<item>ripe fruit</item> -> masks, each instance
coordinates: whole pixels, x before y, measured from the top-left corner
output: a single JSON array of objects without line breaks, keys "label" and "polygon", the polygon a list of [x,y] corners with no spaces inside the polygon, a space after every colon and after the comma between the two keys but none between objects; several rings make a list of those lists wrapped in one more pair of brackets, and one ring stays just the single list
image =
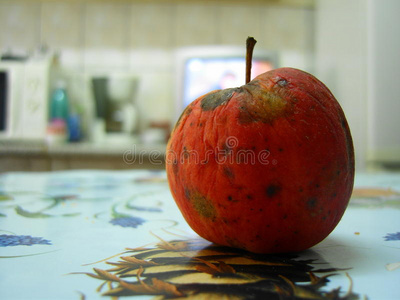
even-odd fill
[{"label": "ripe fruit", "polygon": [[300,251],[313,246],[326,238],[339,222],[347,206],[352,191],[354,179],[354,154],[351,134],[344,114],[339,104],[325,85],[313,76],[303,71],[291,68],[280,68],[262,74],[240,87],[213,91],[193,101],[183,112],[175,127],[167,146],[167,161],[166,168],[171,192],[186,221],[201,237],[218,244],[235,247],[258,253],[271,253]]}]

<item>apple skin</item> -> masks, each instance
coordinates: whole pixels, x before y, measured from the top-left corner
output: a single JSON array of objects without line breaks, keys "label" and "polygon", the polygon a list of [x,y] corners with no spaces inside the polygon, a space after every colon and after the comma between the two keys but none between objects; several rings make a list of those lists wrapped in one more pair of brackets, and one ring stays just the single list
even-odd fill
[{"label": "apple skin", "polygon": [[326,86],[312,75],[300,70],[291,68],[279,68],[260,75],[247,84],[237,88],[213,91],[195,100],[184,110],[173,131],[167,146],[166,168],[170,189],[177,205],[191,228],[202,237],[217,244],[239,248],[258,253],[296,252],[310,248],[327,237],[337,225],[345,211],[352,192],[354,180],[354,150],[350,130],[344,114],[338,102]]}]

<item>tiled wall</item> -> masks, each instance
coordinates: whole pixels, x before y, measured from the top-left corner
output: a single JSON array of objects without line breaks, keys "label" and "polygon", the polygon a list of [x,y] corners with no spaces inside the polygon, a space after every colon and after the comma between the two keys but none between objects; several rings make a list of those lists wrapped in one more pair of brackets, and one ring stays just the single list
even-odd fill
[{"label": "tiled wall", "polygon": [[68,77],[72,96],[80,101],[86,97],[82,93],[84,84],[82,74],[97,73],[130,72],[141,76],[138,103],[145,120],[160,119],[171,119],[174,97],[174,50],[186,46],[215,44],[244,45],[247,36],[254,36],[258,41],[256,47],[282,51],[286,56],[285,64],[301,64],[313,55],[314,43],[314,12],[312,8],[265,4],[260,1],[227,2],[209,1],[82,1],[40,1],[0,0],[0,47],[2,51],[6,49],[32,51],[41,44],[46,44],[51,50],[60,52],[61,74]]}]

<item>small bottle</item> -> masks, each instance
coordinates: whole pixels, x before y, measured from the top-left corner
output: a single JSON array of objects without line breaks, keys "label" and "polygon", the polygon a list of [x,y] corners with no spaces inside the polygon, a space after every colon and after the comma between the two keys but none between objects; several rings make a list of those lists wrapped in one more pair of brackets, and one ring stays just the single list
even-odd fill
[{"label": "small bottle", "polygon": [[73,112],[69,115],[67,124],[68,130],[68,141],[71,142],[79,142],[82,136],[81,131],[81,122],[79,113]]},{"label": "small bottle", "polygon": [[56,87],[52,95],[51,99],[49,115],[49,123],[47,131],[47,139],[49,143],[61,143],[66,142],[67,138],[67,123],[69,115],[69,103],[68,96],[66,90],[66,85],[64,81],[61,80],[56,83]]},{"label": "small bottle", "polygon": [[61,119],[65,121],[66,122],[68,118],[69,114],[69,103],[68,96],[66,90],[66,86],[65,82],[60,80],[56,83],[56,88],[53,93],[51,100],[50,109],[50,122],[56,119]]}]

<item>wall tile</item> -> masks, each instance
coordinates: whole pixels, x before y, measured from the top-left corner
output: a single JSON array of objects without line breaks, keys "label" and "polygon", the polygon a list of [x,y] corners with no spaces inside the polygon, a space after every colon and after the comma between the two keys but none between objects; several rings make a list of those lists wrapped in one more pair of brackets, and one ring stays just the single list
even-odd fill
[{"label": "wall tile", "polygon": [[40,2],[24,1],[5,1],[0,3],[0,46],[1,50],[9,48],[12,50],[23,51],[32,51],[39,46],[40,40]]},{"label": "wall tile", "polygon": [[123,2],[112,3],[110,2],[89,2],[86,4],[85,15],[85,48],[89,49],[92,48],[107,48],[126,49],[129,44],[129,38],[128,34],[129,26],[129,20],[130,4]]},{"label": "wall tile", "polygon": [[311,10],[293,8],[289,7],[268,6],[263,9],[262,24],[261,23],[263,36],[259,40],[260,44],[265,47],[270,49],[289,50],[298,50],[303,51],[313,48],[311,35],[312,37],[313,14]]},{"label": "wall tile", "polygon": [[217,19],[219,10],[218,5],[207,2],[200,4],[177,4],[176,9],[176,15],[174,21],[174,34],[175,46],[179,47],[183,46],[194,45],[217,44],[219,40],[218,31],[218,23]]},{"label": "wall tile", "polygon": [[76,2],[42,2],[41,29],[41,40],[51,48],[61,49],[65,47],[72,48],[79,48],[83,46],[83,31],[81,30],[83,26],[84,8],[83,4]]},{"label": "wall tile", "polygon": [[174,8],[171,4],[157,3],[153,4],[139,3],[132,3],[131,7],[130,24],[129,30],[131,46],[132,48],[143,47],[166,47],[168,48],[173,46],[173,36],[172,32],[173,28]]},{"label": "wall tile", "polygon": [[171,71],[174,65],[174,57],[172,49],[165,49],[152,47],[150,48],[138,49],[132,49],[129,54],[130,58],[130,69],[133,71],[138,73],[158,71]]},{"label": "wall tile", "polygon": [[85,9],[85,28],[84,67],[86,71],[93,72],[107,72],[108,69],[120,71],[129,68],[129,30],[130,4],[126,2],[110,3],[112,2],[87,2]]},{"label": "wall tile", "polygon": [[173,78],[171,73],[167,72],[159,72],[156,71],[152,72],[147,72],[141,75],[137,100],[137,105],[139,110],[141,122],[145,124],[151,121],[160,120],[169,120],[174,112],[173,93]]},{"label": "wall tile", "polygon": [[219,24],[219,29],[220,43],[225,44],[239,45],[244,46],[247,36],[253,36],[257,40],[261,35],[261,6],[245,5],[222,5],[219,13],[217,17]]},{"label": "wall tile", "polygon": [[129,61],[129,51],[121,49],[111,48],[91,48],[89,49],[85,49],[84,54],[84,71],[92,73],[106,73],[109,71],[125,71],[130,68]]}]

